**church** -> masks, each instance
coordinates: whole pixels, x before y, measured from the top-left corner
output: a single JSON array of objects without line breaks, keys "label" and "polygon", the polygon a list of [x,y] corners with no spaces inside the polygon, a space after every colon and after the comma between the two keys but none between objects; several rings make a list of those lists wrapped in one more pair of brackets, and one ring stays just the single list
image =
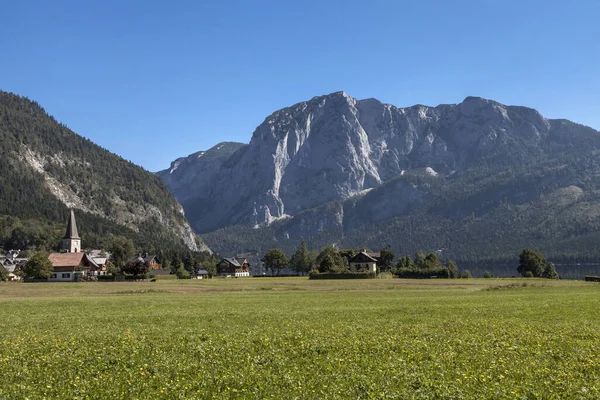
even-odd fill
[{"label": "church", "polygon": [[88,275],[93,274],[97,274],[101,269],[92,258],[82,251],[81,246],[81,239],[78,233],[74,210],[70,210],[66,233],[63,239],[60,253],[51,253],[48,257],[54,268],[54,272],[48,281],[78,281],[82,280]]}]

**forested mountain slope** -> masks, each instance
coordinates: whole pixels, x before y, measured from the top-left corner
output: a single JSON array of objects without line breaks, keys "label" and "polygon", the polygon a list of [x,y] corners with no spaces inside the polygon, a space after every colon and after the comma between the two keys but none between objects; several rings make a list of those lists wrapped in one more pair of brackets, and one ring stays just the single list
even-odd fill
[{"label": "forested mountain slope", "polygon": [[23,97],[0,91],[0,215],[3,229],[8,230],[15,226],[23,226],[18,220],[28,221],[26,225],[53,226],[66,223],[69,208],[76,209],[84,247],[91,247],[110,234],[120,234],[132,237],[139,246],[154,248],[160,246],[198,250],[208,249],[198,238],[189,225],[180,206],[158,177],[79,136],[47,114],[38,104]]}]

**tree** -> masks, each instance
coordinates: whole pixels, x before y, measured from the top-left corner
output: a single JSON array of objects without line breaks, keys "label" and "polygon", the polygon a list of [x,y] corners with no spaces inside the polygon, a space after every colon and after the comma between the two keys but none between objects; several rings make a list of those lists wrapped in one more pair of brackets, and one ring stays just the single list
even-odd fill
[{"label": "tree", "polygon": [[199,266],[199,262],[196,259],[193,253],[189,253],[184,260],[183,265],[186,271],[191,275],[195,275],[197,271]]},{"label": "tree", "polygon": [[200,264],[201,269],[203,269],[207,271],[209,275],[209,277],[214,277],[217,273],[216,261],[212,259],[207,259]]},{"label": "tree", "polygon": [[8,281],[8,272],[3,265],[0,265],[0,281]]},{"label": "tree", "polygon": [[433,269],[440,268],[441,264],[441,263],[436,253],[429,253],[425,258],[422,263],[422,267],[420,268],[427,269]]},{"label": "tree", "polygon": [[542,277],[549,279],[559,279],[559,275],[557,272],[553,263],[549,262],[546,266],[542,274]]},{"label": "tree", "polygon": [[483,276],[483,278],[493,278],[493,274],[492,273],[488,271],[484,271]]},{"label": "tree", "polygon": [[282,250],[277,248],[267,251],[261,260],[264,264],[265,268],[270,269],[272,274],[275,273],[276,276],[279,276],[281,269],[285,268],[289,266],[289,261],[285,254],[284,254]]},{"label": "tree", "polygon": [[388,248],[390,247],[387,247],[380,250],[379,266],[381,271],[387,271],[391,270],[393,265],[393,261],[395,257],[394,253]]},{"label": "tree", "polygon": [[178,279],[189,279],[191,278],[191,274],[185,269],[183,265],[182,266],[181,264],[175,273]]},{"label": "tree", "polygon": [[415,268],[415,265],[411,257],[407,255],[407,256],[400,258],[397,264],[396,263],[396,268],[400,269],[401,268],[405,268],[410,269]]},{"label": "tree", "polygon": [[[319,254],[316,259],[316,265],[318,266],[319,272],[341,272],[347,270],[347,260],[332,246],[325,246]],[[333,264],[332,269],[324,269],[322,265],[325,257],[331,256],[333,260]]]},{"label": "tree", "polygon": [[331,254],[327,254],[323,259],[319,267],[319,272],[326,273],[340,273],[346,271],[346,267],[341,256],[337,259]]},{"label": "tree", "polygon": [[133,241],[129,238],[122,236],[114,236],[111,241],[109,247],[109,251],[111,254],[110,261],[120,270],[126,266],[128,260],[133,256],[134,252],[134,246]]},{"label": "tree", "polygon": [[424,268],[425,256],[425,254],[420,250],[415,253],[414,263],[417,268],[422,269]]},{"label": "tree", "polygon": [[145,262],[143,258],[139,257],[135,260],[129,261],[130,262],[125,262],[121,269],[122,272],[136,276],[139,275],[146,275],[149,271],[149,266]]},{"label": "tree", "polygon": [[303,240],[300,245],[290,258],[290,266],[293,271],[303,274],[309,272],[314,264],[315,258],[316,258],[314,253],[308,250],[306,244]]},{"label": "tree", "polygon": [[469,270],[465,270],[461,275],[461,278],[465,279],[469,279],[473,277],[472,276]]},{"label": "tree", "polygon": [[27,278],[34,279],[48,279],[54,273],[54,269],[52,264],[48,258],[48,254],[44,252],[37,252],[23,265],[22,270],[23,275]]},{"label": "tree", "polygon": [[540,277],[544,271],[546,264],[546,260],[541,252],[536,252],[528,248],[524,248],[520,254],[519,258],[520,262],[517,270],[522,276],[526,276],[526,272],[530,272],[533,277]]},{"label": "tree", "polygon": [[459,270],[457,265],[454,261],[450,260],[445,264],[445,266],[448,271],[448,278],[459,278]]}]

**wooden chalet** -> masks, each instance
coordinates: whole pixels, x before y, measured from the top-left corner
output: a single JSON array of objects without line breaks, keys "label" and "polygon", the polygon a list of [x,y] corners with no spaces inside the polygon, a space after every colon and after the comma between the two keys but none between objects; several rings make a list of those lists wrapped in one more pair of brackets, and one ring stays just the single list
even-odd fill
[{"label": "wooden chalet", "polygon": [[75,281],[83,278],[84,276],[92,274],[97,274],[100,268],[93,260],[90,256],[83,252],[75,252],[71,253],[51,253],[48,257],[54,268],[54,273],[49,279],[49,281]]},{"label": "wooden chalet", "polygon": [[239,257],[233,257],[231,258],[223,258],[217,265],[217,276],[244,277],[250,276],[250,264],[247,258]]},{"label": "wooden chalet", "polygon": [[153,270],[160,269],[160,262],[156,256],[146,254],[143,257],[140,253],[140,255],[131,258],[128,262],[132,264],[137,264],[135,263],[143,262],[145,266],[147,266],[149,270]]},{"label": "wooden chalet", "polygon": [[380,253],[372,253],[365,251],[361,251],[349,260],[350,269],[358,271],[377,272],[377,266],[379,261]]}]

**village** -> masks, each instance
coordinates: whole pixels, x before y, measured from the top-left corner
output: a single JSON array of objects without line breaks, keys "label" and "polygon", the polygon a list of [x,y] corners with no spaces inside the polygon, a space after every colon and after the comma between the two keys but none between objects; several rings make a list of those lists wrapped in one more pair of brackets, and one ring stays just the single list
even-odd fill
[{"label": "village", "polygon": [[[34,273],[29,274],[24,273],[31,258],[19,256],[23,253],[21,249],[11,249],[4,255],[0,254],[0,264],[7,272],[7,281],[15,281],[38,282],[44,281],[53,282],[73,282],[106,280],[111,274],[110,267],[111,255],[108,251],[101,249],[94,249],[83,252],[82,241],[78,229],[74,210],[71,209],[67,223],[66,231],[60,247],[60,252],[52,252],[48,255],[47,260],[51,266],[51,272],[47,278],[38,276]],[[136,275],[153,278],[157,275],[168,275],[174,273],[167,269],[163,269],[161,261],[156,255],[145,253],[130,256],[126,262],[126,271],[134,271],[132,275]],[[223,277],[251,277],[251,266],[247,258],[241,257],[231,257],[222,259],[216,266],[216,276]],[[191,277],[197,279],[205,279],[213,276],[205,269],[196,269]],[[112,271],[116,281],[120,276]],[[121,278],[125,279],[125,274],[120,274]]]},{"label": "village", "polygon": [[[339,252],[331,247],[324,249],[320,261],[315,253],[304,250],[304,268],[291,268],[287,259],[279,250],[270,250],[254,269],[248,258],[243,256],[225,257],[221,258],[210,272],[206,269],[194,268],[193,273],[182,275],[163,267],[161,260],[155,255],[146,253],[129,255],[121,272],[111,268],[111,253],[103,249],[93,249],[84,251],[76,220],[75,211],[71,209],[67,223],[66,231],[61,243],[59,252],[52,252],[39,263],[49,265],[50,271],[45,276],[35,269],[41,266],[34,265],[34,271],[27,271],[27,266],[36,263],[28,257],[21,256],[24,252],[19,249],[11,249],[4,255],[0,254],[0,264],[7,272],[7,281],[42,282],[70,282],[124,280],[128,279],[145,280],[155,280],[157,276],[175,274],[179,278],[205,279],[214,277],[237,278],[264,276],[295,276],[308,274],[312,269],[316,272],[335,272],[336,264],[344,264]],[[343,254],[347,270],[375,275],[385,264],[385,258],[378,252],[371,252],[364,249],[351,254]],[[272,252],[277,253],[273,258]]]}]

